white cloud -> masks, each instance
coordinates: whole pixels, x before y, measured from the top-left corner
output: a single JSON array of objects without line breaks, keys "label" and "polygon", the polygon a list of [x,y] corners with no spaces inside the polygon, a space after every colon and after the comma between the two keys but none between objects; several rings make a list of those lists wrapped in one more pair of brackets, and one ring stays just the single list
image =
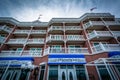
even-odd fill
[{"label": "white cloud", "polygon": [[[64,18],[63,17],[69,18],[68,17],[72,18],[71,17],[77,18],[84,14],[84,13],[89,12],[90,12],[89,9],[93,7],[95,7],[99,8],[94,11],[97,12],[105,12],[109,10],[105,10],[107,9],[102,7],[104,5],[105,7],[106,5],[105,3],[103,4],[102,3],[100,0],[63,0],[65,1],[61,0],[50,0],[52,1],[46,0],[47,2],[39,0],[38,2],[39,3],[33,4],[38,6],[35,6],[31,5],[32,3],[32,2],[27,4],[29,4],[29,6],[26,6],[28,5],[24,3],[28,3],[27,2],[23,3],[23,6],[21,7],[16,8],[12,10],[11,11],[11,16],[15,18],[20,21],[32,21],[36,20],[39,16],[41,13],[42,15],[40,20],[44,22],[48,21],[52,18],[56,18],[57,17],[62,18],[60,17]],[[115,14],[114,10],[117,11],[117,10],[113,8],[114,9],[110,12],[114,12]],[[21,4],[22,4],[21,0],[20,3]]]}]

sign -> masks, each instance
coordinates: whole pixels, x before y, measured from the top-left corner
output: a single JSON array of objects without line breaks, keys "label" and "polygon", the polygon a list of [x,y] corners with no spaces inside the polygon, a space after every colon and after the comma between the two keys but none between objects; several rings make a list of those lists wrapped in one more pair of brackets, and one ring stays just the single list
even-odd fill
[{"label": "sign", "polygon": [[112,52],[109,52],[108,56],[111,58],[120,58],[120,52],[116,51]]},{"label": "sign", "polygon": [[86,62],[85,58],[83,54],[50,54],[48,57],[48,64],[85,64]]}]

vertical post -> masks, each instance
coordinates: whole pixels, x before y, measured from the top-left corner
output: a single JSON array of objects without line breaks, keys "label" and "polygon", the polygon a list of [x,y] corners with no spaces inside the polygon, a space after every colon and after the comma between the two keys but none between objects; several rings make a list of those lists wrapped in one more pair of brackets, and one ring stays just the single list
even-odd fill
[{"label": "vertical post", "polygon": [[11,63],[11,61],[9,61],[6,69],[1,79],[1,80],[5,80],[4,79],[8,70]]},{"label": "vertical post", "polygon": [[84,67],[85,66],[86,78],[88,80],[89,80],[89,77],[87,69],[87,65],[85,63]]}]

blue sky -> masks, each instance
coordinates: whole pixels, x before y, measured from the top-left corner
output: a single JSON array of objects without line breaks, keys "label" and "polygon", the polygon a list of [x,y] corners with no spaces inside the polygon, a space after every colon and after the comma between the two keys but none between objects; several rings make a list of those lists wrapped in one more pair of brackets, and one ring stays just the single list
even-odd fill
[{"label": "blue sky", "polygon": [[117,17],[119,17],[120,19],[120,0],[0,0],[0,17],[12,17],[20,21],[33,21],[37,19],[40,14],[42,15],[40,20],[43,21],[48,21],[52,18],[56,18],[55,17],[59,18],[63,17],[68,18],[77,18],[84,14],[85,13],[90,12],[90,9],[94,7],[96,7],[98,8],[93,10],[94,14],[96,12],[109,12]]}]

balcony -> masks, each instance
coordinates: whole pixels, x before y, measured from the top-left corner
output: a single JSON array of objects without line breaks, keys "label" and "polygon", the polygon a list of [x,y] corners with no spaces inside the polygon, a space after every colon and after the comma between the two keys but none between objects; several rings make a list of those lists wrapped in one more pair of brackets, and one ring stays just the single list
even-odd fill
[{"label": "balcony", "polygon": [[[98,28],[96,29],[101,29],[105,26],[103,25],[114,26],[120,26],[120,23],[116,21],[106,21],[102,22],[104,21],[90,21],[86,23],[85,22],[84,27],[85,29],[89,28],[93,29]],[[104,25],[104,22],[106,23]],[[99,26],[101,27],[98,27]]]},{"label": "balcony", "polygon": [[22,52],[23,51],[15,51],[7,50],[5,51],[6,50],[2,51],[1,50],[0,57],[24,57],[24,56],[28,57],[32,56],[30,57],[40,57],[42,53],[42,51],[36,51],[26,50]]},{"label": "balcony", "polygon": [[[104,26],[104,23],[101,21],[90,21],[85,24],[84,25],[85,30],[86,29],[90,27],[97,26],[95,27],[99,26]],[[98,27],[98,28],[99,28],[100,27]]]},{"label": "balcony", "polygon": [[81,30],[83,29],[79,26],[63,26],[65,27],[61,26],[52,26],[47,30],[49,31],[58,30],[56,31],[60,30],[58,31],[63,31],[66,30],[64,31],[71,30]]},{"label": "balcony", "polygon": [[12,28],[7,27],[9,26],[3,25],[5,26],[0,26],[0,30],[2,30],[9,33],[12,31]]},{"label": "balcony", "polygon": [[20,56],[21,55],[21,51],[17,51],[7,50],[5,51],[1,51],[0,56],[1,57],[13,57]]},{"label": "balcony", "polygon": [[83,35],[66,35],[66,40],[69,41],[84,41],[85,39]]},{"label": "balcony", "polygon": [[62,35],[50,35],[50,36],[46,38],[46,42],[49,41],[64,41],[64,36]]},{"label": "balcony", "polygon": [[56,53],[54,54],[59,53],[57,54],[62,53],[60,54],[64,53],[62,54],[67,53],[69,53],[72,54],[70,53],[75,54],[77,53],[78,54],[82,53],[83,54],[88,54],[89,52],[88,53],[88,48],[65,48],[67,49],[63,48],[58,49],[54,48],[47,48],[46,50],[45,48],[44,55],[51,54],[52,54]]},{"label": "balcony", "polygon": [[33,51],[31,50],[25,50],[24,52],[23,50],[22,56],[26,56],[27,58],[27,56],[36,57],[41,57],[42,51],[36,51],[38,50]]},{"label": "balcony", "polygon": [[44,44],[44,39],[28,39],[27,44]]},{"label": "balcony", "polygon": [[81,30],[83,29],[79,26],[65,26],[65,30]]},{"label": "balcony", "polygon": [[88,38],[91,39],[97,37],[97,38],[102,37],[113,37],[111,33],[108,31],[94,31],[96,30],[92,31],[94,32],[88,33]]},{"label": "balcony", "polygon": [[30,31],[31,30],[15,30],[14,34],[28,34]]},{"label": "balcony", "polygon": [[116,21],[105,21],[105,24],[110,26],[114,25],[112,26],[120,26],[120,23]]},{"label": "balcony", "polygon": [[7,37],[2,37],[0,34],[0,43],[4,43],[6,38]]},{"label": "balcony", "polygon": [[93,54],[94,53],[98,53],[105,52],[116,51],[120,51],[120,45],[118,44],[106,44],[100,43],[97,45],[92,47]]},{"label": "balcony", "polygon": [[33,30],[32,29],[31,34],[46,34],[46,30]]},{"label": "balcony", "polygon": [[28,39],[11,39],[6,43],[9,44],[25,44],[27,40]]},{"label": "balcony", "polygon": [[64,28],[61,26],[52,26],[48,29],[48,33],[49,31],[58,30],[62,30],[63,32]]},{"label": "balcony", "polygon": [[120,31],[112,31],[113,35],[116,37],[120,37]]}]

